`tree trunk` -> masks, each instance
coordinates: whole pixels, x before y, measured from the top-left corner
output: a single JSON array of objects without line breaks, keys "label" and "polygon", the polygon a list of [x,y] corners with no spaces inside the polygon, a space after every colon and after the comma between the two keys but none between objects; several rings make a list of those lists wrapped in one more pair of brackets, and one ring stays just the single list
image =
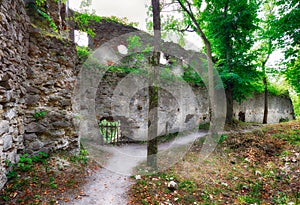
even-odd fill
[{"label": "tree trunk", "polygon": [[210,44],[208,40],[204,38],[204,42],[206,47],[206,51],[208,63],[208,79],[209,85],[208,87],[210,99],[211,115],[210,125],[212,133],[213,134],[215,134],[216,130],[215,128],[216,128],[214,123],[216,119],[215,115],[216,113],[215,106],[216,108],[215,99],[215,88],[214,83],[213,68],[212,53]]},{"label": "tree trunk", "polygon": [[269,38],[268,45],[268,52],[266,58],[262,63],[262,68],[264,75],[263,81],[264,87],[264,109],[263,124],[267,124],[268,114],[268,81],[266,71],[266,64],[270,57],[272,49],[272,43],[271,38]]},{"label": "tree trunk", "polygon": [[226,96],[227,106],[226,121],[228,123],[232,123],[233,115],[233,87],[232,83],[226,83],[227,87],[225,93],[226,91]]},{"label": "tree trunk", "polygon": [[268,114],[268,88],[267,81],[267,77],[265,76],[263,80],[265,90],[264,88],[264,111],[263,124],[267,124]]},{"label": "tree trunk", "polygon": [[147,154],[147,166],[151,167],[153,170],[157,170],[157,155],[158,149],[157,134],[157,130],[158,124],[157,126],[158,120],[158,97],[157,99],[158,93],[158,87],[156,86],[149,86],[149,107],[148,118],[149,116],[148,125],[148,133]]},{"label": "tree trunk", "polygon": [[160,5],[159,0],[152,0],[153,23],[154,37],[154,51],[150,61],[151,65],[151,69],[149,71],[150,76],[149,81],[149,107],[148,118],[149,116],[148,125],[148,132],[147,155],[147,165],[153,169],[153,170],[157,170],[157,160],[158,144],[157,140],[158,122],[158,92],[159,88],[158,85],[159,75],[160,53],[161,29],[160,9]]},{"label": "tree trunk", "polygon": [[215,88],[214,83],[213,68],[212,51],[210,42],[201,28],[200,24],[199,24],[191,10],[188,10],[192,7],[188,1],[185,2],[188,4],[189,9],[179,0],[177,0],[181,7],[190,17],[196,29],[199,34],[205,45],[207,58],[208,64],[208,89],[210,100],[211,117],[210,124],[211,130],[214,135],[216,131],[215,128],[216,128],[213,122],[215,122],[215,111],[216,113],[215,106]]},{"label": "tree trunk", "polygon": [[[231,124],[233,120],[233,91],[234,87],[233,83],[229,82],[227,82],[226,84],[227,86],[225,93],[226,92],[227,111],[226,116],[226,123]],[[228,68],[228,73],[231,73],[233,69],[231,55],[231,50],[232,48],[231,43],[231,39],[228,33],[227,32],[226,41],[226,48],[227,46],[226,53],[226,61]],[[226,20],[228,11],[229,5],[229,0],[227,0],[225,5],[224,8],[224,17]]]}]

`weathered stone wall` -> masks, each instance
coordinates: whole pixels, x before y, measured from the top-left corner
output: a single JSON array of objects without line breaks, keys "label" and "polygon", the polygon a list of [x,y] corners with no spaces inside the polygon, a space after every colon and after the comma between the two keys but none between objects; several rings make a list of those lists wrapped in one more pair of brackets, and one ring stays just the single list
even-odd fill
[{"label": "weathered stone wall", "polygon": [[[234,117],[243,121],[248,122],[256,122],[261,123],[263,122],[264,104],[264,94],[254,94],[254,96],[241,103],[234,102]],[[283,120],[290,120],[294,119],[294,112],[292,102],[290,98],[286,97],[277,96],[269,95],[268,102],[268,123],[277,123]]]},{"label": "weathered stone wall", "polygon": [[[126,34],[131,32],[135,32],[139,31],[136,28],[129,26],[124,25],[110,21],[102,20],[98,23],[99,22],[94,22],[89,24],[89,27],[92,28],[95,33],[95,37],[89,37],[89,47],[93,49],[98,47],[104,43],[107,42],[112,39],[115,38],[119,37],[121,35]],[[127,42],[123,42],[123,44],[125,43]]]},{"label": "weathered stone wall", "polygon": [[[64,3],[64,1],[62,0],[48,0],[43,2],[42,4],[37,6],[35,0],[24,0],[25,4],[28,9],[27,10],[27,14],[29,14],[31,22],[32,23],[39,27],[41,27],[47,29],[47,27],[50,32],[53,28],[51,28],[49,20],[48,20],[39,13],[42,11],[46,13],[46,14],[50,16],[55,25],[58,32],[63,35],[68,36],[68,4],[68,0]],[[37,10],[41,10],[38,13]]]},{"label": "weathered stone wall", "polygon": [[[77,152],[79,148],[79,138],[75,131],[73,111],[71,100],[76,100],[73,94],[77,72],[76,68],[77,56],[74,43],[55,34],[40,30],[31,24],[29,17],[26,13],[23,0],[4,1],[0,0],[0,136],[0,190],[5,183],[8,169],[6,162],[17,163],[20,154],[26,153],[35,154],[41,151],[46,152],[52,152],[58,150],[67,150],[71,152]],[[141,76],[136,76],[113,73],[108,73],[99,85],[92,82],[90,91],[98,88],[96,98],[96,106],[91,108],[96,111],[97,118],[113,116],[117,120],[121,120],[123,133],[129,137],[146,138],[148,107],[148,99],[147,80]],[[191,87],[186,84],[174,81],[165,83],[159,93],[160,97],[159,108],[159,132],[162,134],[194,128],[199,123],[209,121],[209,112],[208,95],[205,89]],[[91,26],[96,29],[96,37],[90,40],[90,46],[95,48],[112,39],[126,33],[138,31],[134,28],[111,22],[102,21],[103,22]],[[292,118],[292,107],[290,99],[271,97],[270,101],[269,122],[278,122],[280,118]],[[235,110],[236,117],[240,112],[244,112],[246,121],[260,121],[261,107],[263,106],[260,95],[241,105],[235,105]],[[52,15],[61,33],[66,27],[66,23],[63,18],[67,15],[60,0],[57,4],[50,4],[48,13]],[[189,59],[195,52],[183,50],[180,46],[173,43],[164,43],[165,50],[170,51],[170,55],[178,58]],[[119,45],[127,45],[126,37],[112,41],[113,50],[117,52]],[[140,32],[145,44],[151,41],[150,35]],[[35,17],[30,20],[38,20],[33,23],[44,23],[43,17]],[[100,57],[104,59],[110,54],[102,52]],[[100,130],[96,125],[94,130]],[[91,130],[91,125],[86,127]],[[90,118],[96,118],[93,114]]]},{"label": "weathered stone wall", "polygon": [[[43,35],[38,29],[32,28],[30,32],[28,60],[29,67],[28,68],[27,81],[24,83],[26,90],[25,102],[27,106],[24,114],[26,115],[24,140],[25,144],[25,151],[29,153],[42,151],[47,152],[61,149],[74,150],[78,149],[78,138],[75,133],[73,122],[72,105],[71,100],[75,83],[76,75],[76,68],[77,56],[74,44],[68,40],[60,39],[54,36]],[[39,113],[46,113],[38,117]]]},{"label": "weathered stone wall", "polygon": [[[127,75],[123,73],[112,73],[108,72],[103,78],[99,85],[97,92],[96,105],[96,111],[97,119],[112,117],[115,121],[120,120],[123,134],[131,138],[147,139],[148,111],[148,90],[143,87],[147,85],[147,79],[140,76],[136,76],[132,74]],[[209,101],[207,89],[198,87],[191,87],[188,85],[172,81],[174,82],[165,83],[159,93],[159,116],[158,129],[160,135],[186,130],[197,127],[199,123],[204,123],[209,122],[210,118],[209,109]],[[234,118],[248,122],[255,122],[262,123],[264,104],[264,98],[263,94],[257,94],[240,104],[236,102],[234,104]],[[290,120],[294,119],[293,107],[291,100],[287,97],[273,96],[269,96],[269,108],[268,123],[278,123],[281,119]]]},{"label": "weathered stone wall", "polygon": [[0,190],[6,182],[6,174],[8,170],[7,162],[14,163],[18,161],[20,154],[26,153],[35,154],[41,151],[46,152],[50,152],[63,149],[72,152],[77,152],[79,148],[79,139],[74,129],[71,99],[75,82],[77,57],[74,43],[62,38],[55,37],[55,36],[32,26],[29,17],[26,13],[23,0],[16,0],[12,1],[0,1],[0,110]]},{"label": "weathered stone wall", "polygon": [[[99,85],[97,92],[96,105],[96,113],[98,120],[105,118],[112,117],[115,121],[120,120],[123,135],[138,140],[147,140],[148,112],[149,100],[148,96],[147,79],[140,75],[131,74],[127,75],[123,73],[112,73],[108,72],[103,78]],[[199,88],[200,87],[194,88],[183,82],[174,80],[172,81],[164,82],[159,90],[159,116],[158,129],[159,135],[197,128],[200,123],[204,123],[209,121],[209,105],[207,89]]]},{"label": "weathered stone wall", "polygon": [[6,1],[2,0],[0,3],[0,81],[0,158],[0,187],[1,189],[6,181],[6,162],[10,161],[10,162],[15,163],[18,159],[18,154],[24,151],[23,139],[24,135],[24,116],[23,109],[25,106],[25,99],[26,91],[22,84],[26,79],[26,72],[28,65],[26,61],[28,58],[28,53],[29,37],[28,33],[29,19],[25,11],[23,2],[19,0],[13,1]]}]

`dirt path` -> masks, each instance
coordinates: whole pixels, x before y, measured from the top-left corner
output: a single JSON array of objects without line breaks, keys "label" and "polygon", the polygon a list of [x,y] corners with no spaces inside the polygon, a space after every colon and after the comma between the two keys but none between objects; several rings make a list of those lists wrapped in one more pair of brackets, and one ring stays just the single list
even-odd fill
[{"label": "dirt path", "polygon": [[[65,203],[66,205],[70,204],[75,205],[123,205],[127,204],[127,198],[126,194],[131,184],[129,177],[131,176],[134,168],[141,162],[145,160],[147,156],[146,149],[146,145],[131,144],[120,147],[107,147],[105,151],[111,152],[112,155],[107,163],[104,167],[106,168],[101,169],[90,177],[89,182],[83,187],[84,193],[81,199],[75,199],[69,203]],[[159,145],[159,151],[167,150],[186,145],[193,143],[196,139],[205,136],[208,132],[199,132],[175,138],[175,140],[165,143]]]}]

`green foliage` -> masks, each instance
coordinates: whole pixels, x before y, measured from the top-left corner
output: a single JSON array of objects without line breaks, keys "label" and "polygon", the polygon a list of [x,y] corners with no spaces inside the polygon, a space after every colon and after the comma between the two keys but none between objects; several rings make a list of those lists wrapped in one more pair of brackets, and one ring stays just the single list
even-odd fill
[{"label": "green foliage", "polygon": [[[54,154],[55,157],[49,157],[48,154],[41,152],[35,155],[31,156],[27,154],[22,155],[18,163],[13,165],[9,162],[5,162],[12,167],[7,175],[8,179],[7,183],[0,192],[0,204],[43,204],[41,203],[53,204],[64,199],[64,196],[71,194],[79,187],[83,181],[83,177],[86,173],[86,167],[84,163],[87,161],[87,150],[81,150],[79,156],[76,158],[69,154],[65,155],[58,154]],[[70,163],[72,156],[75,163],[71,163],[63,167],[69,166],[68,168],[62,169],[58,168],[63,164],[59,165],[57,160],[62,160]],[[73,190],[71,193],[67,190]],[[91,162],[93,165],[98,166],[92,162]]]},{"label": "green foliage", "polygon": [[299,95],[295,94],[292,94],[291,97],[293,103],[295,115],[298,119],[300,116],[300,93]]},{"label": "green foliage", "polygon": [[223,143],[228,137],[228,135],[222,134],[219,140],[219,143]]},{"label": "green foliage", "polygon": [[288,89],[285,85],[274,83],[270,83],[268,86],[268,90],[271,95],[278,96],[282,96],[289,97],[289,93]]},{"label": "green foliage", "polygon": [[[181,17],[176,19],[174,17],[168,16],[164,28],[177,32],[192,31],[196,32],[203,40],[207,48],[212,50],[213,61],[227,90],[227,97],[234,100],[241,101],[250,95],[258,89],[253,82],[258,82],[261,78],[260,73],[256,70],[256,66],[252,63],[257,56],[250,52],[254,42],[254,32],[257,28],[258,19],[257,16],[257,11],[259,7],[259,3],[255,0],[244,0],[240,1],[236,0],[221,1],[217,0],[211,0],[205,1],[205,7],[202,5],[203,1],[199,0],[192,1],[190,0],[177,0],[171,2],[172,10],[180,10]],[[188,82],[191,78],[197,85],[203,83],[193,70],[185,72],[190,75],[184,77]],[[210,55],[209,50],[206,55]]]},{"label": "green foliage", "polygon": [[202,130],[209,130],[210,126],[210,124],[208,121],[207,123],[203,123],[199,124],[199,129]]},{"label": "green foliage", "polygon": [[47,0],[35,0],[36,5],[40,7],[41,7],[45,4]]},{"label": "green foliage", "polygon": [[248,204],[261,204],[261,203],[260,199],[251,197],[252,196],[239,196],[238,199],[240,203],[245,204],[245,203]]},{"label": "green foliage", "polygon": [[[40,7],[44,6],[44,4],[45,4],[47,0],[35,0],[36,5]],[[67,0],[62,0],[62,3],[65,4]],[[60,1],[58,0],[52,0],[57,3]]]},{"label": "green foliage", "polygon": [[25,154],[21,156],[19,161],[17,165],[20,170],[23,171],[27,171],[31,169],[32,165],[32,160],[29,156],[28,158],[29,155],[27,154]]},{"label": "green foliage", "polygon": [[[275,96],[290,97],[289,89],[289,85],[284,81],[280,80],[282,81],[273,82],[275,81],[269,82],[268,83],[268,90],[269,94]],[[254,85],[256,88],[255,92],[259,93],[263,93],[264,91],[264,87],[262,83],[262,81],[258,81],[260,82],[252,82],[256,85]],[[277,76],[278,79],[281,77]]]},{"label": "green foliage", "polygon": [[143,71],[144,70],[133,67],[123,66],[109,66],[108,71],[109,72],[128,73],[126,74],[130,73],[134,73],[139,74],[143,73]]},{"label": "green foliage", "polygon": [[135,35],[128,37],[127,41],[128,55],[124,58],[122,59],[123,67],[133,68],[140,69],[142,72],[149,71],[149,59],[151,55],[151,51],[153,51],[153,47],[148,44],[144,45],[140,37],[136,35]]},{"label": "green foliage", "polygon": [[36,4],[34,5],[30,5],[33,6],[32,9],[35,9],[38,14],[39,14],[46,19],[50,27],[54,32],[58,32],[57,26],[56,25],[50,16],[46,13],[45,8],[45,6],[46,0],[36,0]]},{"label": "green foliage", "polygon": [[183,133],[180,133],[176,132],[174,133],[168,133],[164,135],[158,136],[157,141],[158,139],[158,143],[161,143],[168,142],[179,136],[183,135]]},{"label": "green foliage", "polygon": [[[135,51],[139,51],[139,52],[144,55],[149,53],[149,52],[153,51],[153,47],[148,44],[145,46],[144,46],[140,37],[136,35],[135,35],[128,37],[127,42],[129,53],[129,54],[133,54],[137,52]],[[140,60],[142,60],[141,58]]]},{"label": "green foliage", "polygon": [[[286,71],[285,72],[286,78],[288,82],[289,82],[296,92],[296,93],[300,95],[300,55],[299,55],[297,59],[291,60],[291,61],[288,65],[288,67]],[[299,50],[298,54],[300,54],[300,52]]]},{"label": "green foliage", "polygon": [[76,163],[87,164],[88,160],[88,151],[86,149],[82,148],[81,147],[79,154],[77,155],[73,155],[70,157],[70,161],[74,163]]},{"label": "green foliage", "polygon": [[285,60],[282,64],[287,68],[286,75],[288,81],[293,87],[298,94],[300,93],[299,74],[300,69],[299,68],[300,54],[299,50],[300,44],[300,32],[299,34],[300,23],[299,19],[300,13],[300,5],[298,0],[294,0],[288,1],[280,0],[275,2],[278,7],[278,18],[274,22],[276,28],[276,32],[279,37],[277,39],[278,45],[284,52],[285,56]]},{"label": "green foliage", "polygon": [[200,18],[205,33],[211,43],[212,49],[217,59],[216,66],[224,83],[226,89],[229,84],[233,85],[233,98],[238,101],[240,101],[244,99],[256,90],[256,88],[252,82],[257,81],[260,77],[256,70],[256,67],[251,62],[256,58],[250,51],[254,43],[254,32],[257,28],[257,24],[258,20],[257,15],[258,6],[257,2],[253,0],[249,1],[238,1],[234,0],[226,1],[211,0],[207,2],[207,6]]},{"label": "green foliage", "polygon": [[186,190],[190,193],[194,192],[197,187],[195,182],[187,180],[183,181],[178,184],[178,189],[182,189]]},{"label": "green foliage", "polygon": [[80,61],[85,61],[91,54],[91,52],[89,48],[84,46],[76,46],[77,53]]},{"label": "green foliage", "polygon": [[128,50],[132,52],[133,51],[137,49],[140,50],[142,47],[142,42],[140,37],[136,35],[134,35],[129,37],[128,36],[127,42],[128,46]]},{"label": "green foliage", "polygon": [[45,19],[49,22],[49,26],[54,30],[52,31],[58,32],[57,26],[56,25],[52,19],[49,15],[41,11],[42,12],[38,12],[45,18],[47,18]]},{"label": "green foliage", "polygon": [[206,86],[205,85],[202,79],[198,73],[194,69],[189,67],[190,68],[185,69],[184,73],[183,78],[185,81],[197,86],[202,87]]},{"label": "green foliage", "polygon": [[80,30],[87,33],[89,36],[94,37],[95,35],[94,31],[90,28],[89,27],[90,22],[100,22],[102,18],[94,14],[86,13],[82,13],[76,12],[75,11],[74,16],[71,17],[71,21],[72,19],[78,26],[79,30]]},{"label": "green foliage", "polygon": [[109,17],[103,17],[103,19],[109,22],[113,22],[129,26],[136,27],[138,26],[138,23],[136,22],[129,22],[128,18],[126,17],[120,18],[116,16],[111,16]]},{"label": "green foliage", "polygon": [[84,12],[75,12],[73,17],[72,15],[71,19],[78,25],[79,30],[80,30],[87,33],[89,36],[94,37],[95,35],[94,30],[88,26],[90,26],[93,22],[100,23],[102,19],[103,20],[107,22],[114,22],[119,23],[125,25],[133,26],[137,26],[137,23],[129,22],[127,18],[126,17],[122,18],[116,17],[117,16],[106,17],[102,17],[98,16],[93,13],[90,13],[87,11]]},{"label": "green foliage", "polygon": [[275,204],[288,204],[289,200],[289,198],[286,193],[281,192],[277,192],[277,195],[272,198],[272,202]]},{"label": "green foliage", "polygon": [[42,118],[46,116],[47,112],[48,111],[37,111],[39,112],[35,112],[34,116],[37,121]]},{"label": "green foliage", "polygon": [[293,129],[295,130],[290,130],[286,133],[278,133],[273,135],[274,138],[282,139],[290,143],[291,144],[296,145],[300,145],[300,130],[298,129]]},{"label": "green foliage", "polygon": [[8,165],[12,167],[12,171],[10,171],[7,175],[8,179],[11,179],[16,177],[17,175],[17,171],[28,172],[26,171],[31,171],[34,165],[34,163],[45,163],[47,158],[49,157],[49,155],[43,152],[40,152],[36,155],[30,156],[29,154],[25,154],[20,156],[19,162],[16,164],[10,164]]}]

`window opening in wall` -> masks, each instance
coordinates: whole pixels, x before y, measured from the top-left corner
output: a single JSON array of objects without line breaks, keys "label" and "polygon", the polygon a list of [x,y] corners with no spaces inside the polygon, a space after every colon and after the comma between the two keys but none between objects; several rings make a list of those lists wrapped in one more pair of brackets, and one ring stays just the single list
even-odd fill
[{"label": "window opening in wall", "polygon": [[239,117],[239,121],[245,122],[245,113],[241,111],[240,111],[238,115]]},{"label": "window opening in wall", "polygon": [[87,33],[77,30],[75,30],[74,33],[74,37],[75,43],[79,46],[88,46],[88,37]]}]

